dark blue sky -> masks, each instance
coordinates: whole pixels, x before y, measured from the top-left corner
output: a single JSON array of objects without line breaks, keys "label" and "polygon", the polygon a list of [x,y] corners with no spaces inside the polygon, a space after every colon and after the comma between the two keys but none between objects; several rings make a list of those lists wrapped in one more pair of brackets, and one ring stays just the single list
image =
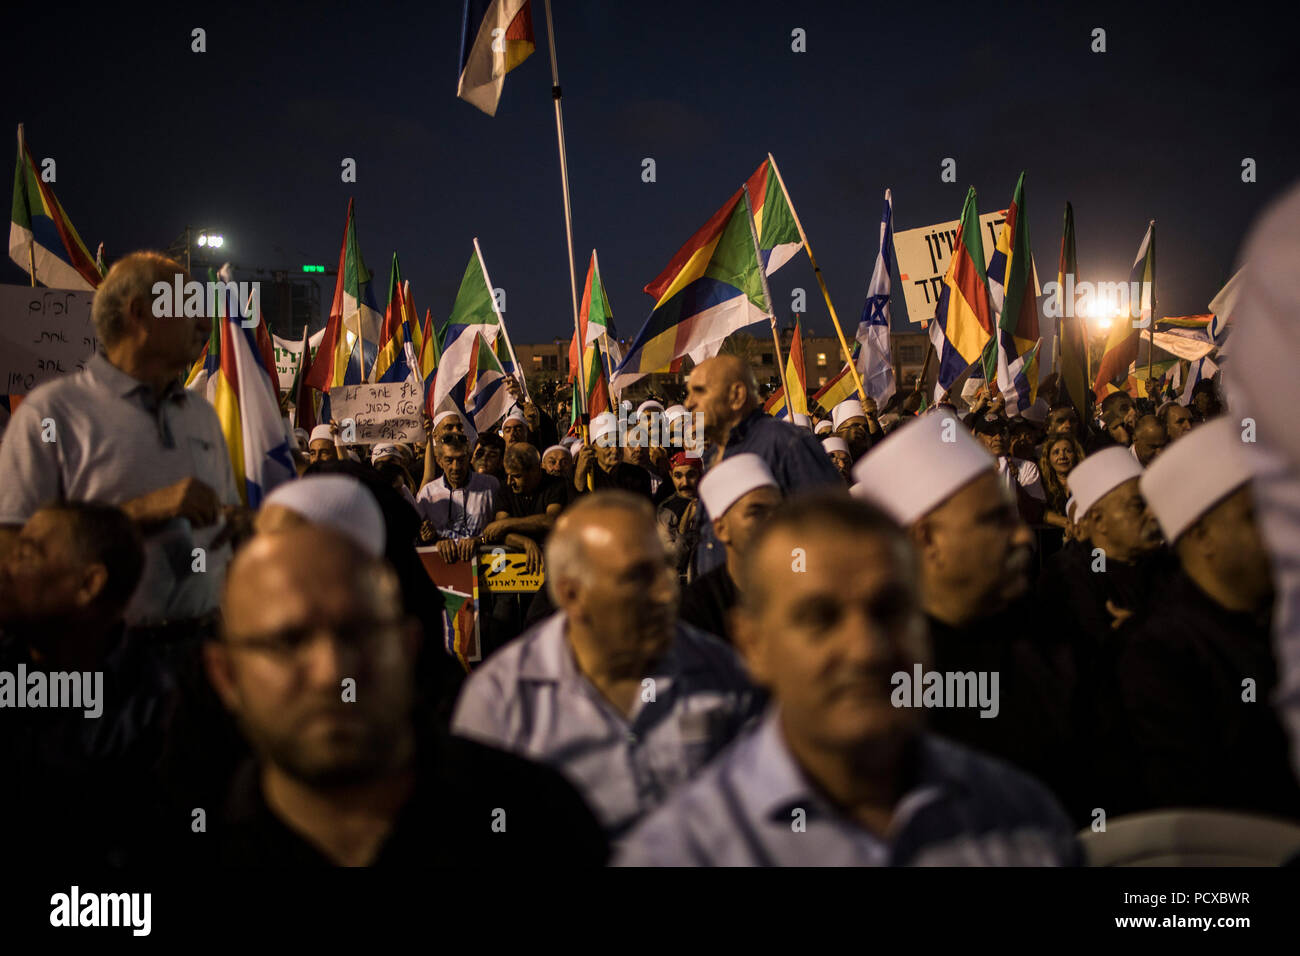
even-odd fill
[{"label": "dark blue sky", "polygon": [[[1228,276],[1245,230],[1258,211],[1300,175],[1296,107],[1300,75],[1287,30],[1232,6],[1193,15],[1186,6],[1047,9],[1045,5],[720,2],[554,2],[567,132],[579,282],[595,245],[621,335],[634,334],[652,304],[641,289],[770,151],[774,152],[851,337],[875,257],[881,192],[893,188],[898,230],[956,218],[968,184],[979,190],[981,212],[1003,208],[1024,168],[1031,234],[1041,278],[1055,277],[1064,200],[1074,203],[1081,278],[1125,280],[1148,218],[1156,218],[1160,313],[1200,312]],[[356,197],[361,247],[382,302],[394,248],[421,309],[445,320],[476,234],[495,284],[508,290],[507,322],[517,343],[568,335],[572,326],[543,6],[535,0],[538,51],[510,76],[495,119],[454,97],[461,3],[444,0],[436,5],[134,6],[119,9],[24,5],[7,19],[11,32],[1,126],[11,132],[21,119],[35,155],[58,160],[57,194],[92,252],[102,239],[113,253],[167,245],[187,225],[220,227],[234,262],[273,267],[336,263],[348,198]],[[777,315],[788,318],[791,287],[807,288],[810,331],[828,335],[831,325],[802,255],[772,278]],[[190,53],[190,29],[207,29],[207,53]],[[1106,28],[1108,53],[1090,53],[1092,28]],[[356,185],[339,181],[345,155],[359,163]],[[940,182],[942,158],[957,159],[957,184]],[[1241,182],[1242,157],[1258,161],[1258,183]],[[791,30],[806,30],[807,53],[791,53]],[[642,183],[641,162],[656,159],[658,182]],[[6,259],[1,281],[22,282],[26,276]]]}]

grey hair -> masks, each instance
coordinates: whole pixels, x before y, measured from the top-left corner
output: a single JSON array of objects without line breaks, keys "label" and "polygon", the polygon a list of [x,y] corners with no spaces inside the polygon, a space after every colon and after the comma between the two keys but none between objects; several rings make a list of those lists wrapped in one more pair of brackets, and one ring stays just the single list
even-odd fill
[{"label": "grey hair", "polygon": [[112,346],[123,338],[126,328],[126,318],[133,302],[140,298],[151,300],[153,283],[166,279],[169,283],[174,275],[186,275],[180,263],[158,252],[143,251],[129,254],[115,263],[95,292],[91,309],[92,319],[97,336],[103,345]]},{"label": "grey hair", "polygon": [[642,517],[653,526],[657,526],[653,505],[644,496],[620,489],[609,489],[583,495],[565,510],[552,530],[545,544],[544,557],[548,592],[554,604],[559,607],[558,581],[562,578],[582,577],[587,560],[581,537],[582,528],[589,513],[595,511],[620,510]]}]

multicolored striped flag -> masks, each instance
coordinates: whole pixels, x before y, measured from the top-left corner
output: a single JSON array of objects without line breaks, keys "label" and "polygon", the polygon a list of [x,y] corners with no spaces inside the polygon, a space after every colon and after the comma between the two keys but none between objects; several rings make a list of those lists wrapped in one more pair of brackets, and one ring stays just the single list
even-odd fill
[{"label": "multicolored striped flag", "polygon": [[600,278],[597,254],[593,251],[582,293],[578,325],[571,340],[569,350],[569,380],[582,383],[580,397],[589,416],[610,410],[611,406],[602,353],[602,341],[613,324],[612,313],[606,291]]},{"label": "multicolored striped flag", "polygon": [[[363,369],[370,370],[377,355],[377,343],[380,327],[378,313],[373,307],[369,273],[361,259],[354,219],[354,202],[350,199],[341,250],[335,292],[327,325],[307,380],[310,386],[322,392],[343,385],[362,384],[366,379]],[[365,331],[366,325],[374,329],[362,342],[365,352],[364,361],[358,343],[359,330]],[[323,407],[322,418],[327,415]]]},{"label": "multicolored striped flag", "polygon": [[1071,203],[1065,203],[1063,230],[1057,280],[1057,293],[1062,307],[1056,310],[1060,313],[1060,371],[1066,399],[1075,409],[1080,422],[1088,421],[1090,417],[1088,407],[1092,380],[1086,318],[1075,314],[1073,289],[1078,281],[1074,221]]},{"label": "multicolored striped flag", "polygon": [[[812,397],[813,402],[827,412],[843,401],[857,394],[856,385],[847,362],[837,374],[827,381]],[[852,355],[855,362],[861,362],[861,343],[855,340],[852,349]]]},{"label": "multicolored striped flag", "polygon": [[786,393],[786,417],[795,414],[808,415],[806,369],[800,322],[796,314],[794,329],[789,349],[784,377],[784,389]]},{"label": "multicolored striped flag", "polygon": [[489,345],[493,345],[503,324],[476,240],[475,248],[469,260],[443,334],[442,351],[438,365],[430,408],[441,409],[444,401],[465,378],[478,352],[478,336]]},{"label": "multicolored striped flag", "polygon": [[495,115],[503,87],[505,75],[523,62],[535,50],[535,40],[528,0],[465,0],[462,27],[457,96],[490,115]]},{"label": "multicolored striped flag", "polygon": [[387,306],[379,342],[378,356],[370,376],[371,382],[402,382],[410,378],[419,365],[415,345],[415,335],[410,322],[407,295],[410,289],[403,287],[397,253],[394,251],[390,277],[390,282]]},{"label": "multicolored striped flag", "polygon": [[15,171],[9,246],[10,258],[32,276],[33,284],[39,282],[50,288],[81,290],[95,290],[102,279],[102,274],[50,187],[42,178],[34,159],[25,142],[23,125],[19,123],[17,164]]},{"label": "multicolored striped flag", "polygon": [[1037,358],[1041,343],[1024,188],[1025,175],[1021,172],[998,241],[1003,283],[999,282],[999,294],[993,295],[994,281],[990,270],[990,295],[997,317],[997,331],[986,356],[985,381],[995,381],[1006,401],[1006,414],[1012,418],[1035,402],[1039,378]]},{"label": "multicolored striped flag", "polygon": [[892,222],[892,193],[888,188],[885,192],[880,231],[880,243],[862,314],[855,337],[860,346],[858,370],[868,396],[876,400],[882,409],[894,393],[896,388],[890,341],[891,260],[893,243]]},{"label": "multicolored striped flag", "polygon": [[942,284],[934,320],[930,325],[929,334],[939,360],[935,393],[936,399],[948,390],[969,367],[979,361],[992,335],[994,325],[985,269],[983,248],[976,204],[976,190],[971,186],[964,202],[953,252]]},{"label": "multicolored striped flag", "polygon": [[[767,318],[770,312],[754,238],[747,205],[743,186],[687,241],[657,278],[644,287],[656,304],[612,377],[612,387],[621,390],[646,375],[665,370],[676,360],[747,325]],[[765,163],[746,185],[751,187],[750,196],[763,195],[765,207],[770,200],[766,173],[771,163]],[[768,263],[774,261],[774,246],[769,246]],[[764,218],[763,208],[754,213],[756,221]],[[762,192],[757,191],[757,180],[762,179]]]},{"label": "multicolored striped flag", "polygon": [[424,384],[424,400],[426,413],[432,417],[435,413],[431,403],[436,374],[441,354],[440,335],[432,320],[431,310],[427,310],[423,327],[421,348],[418,357],[421,377]]},{"label": "multicolored striped flag", "polygon": [[302,348],[294,378],[289,390],[295,405],[295,427],[302,428],[310,432],[315,427],[316,421],[315,393],[306,382],[306,376],[312,365],[312,352],[308,325],[304,325],[303,331]]},{"label": "multicolored striped flag", "polygon": [[507,376],[490,344],[486,341],[478,330],[474,329],[466,335],[474,344],[465,376],[456,385],[450,394],[451,399],[463,410],[477,431],[482,432],[502,418],[513,404],[514,400],[506,386]]},{"label": "multicolored striped flag", "polygon": [[1093,384],[1093,391],[1098,402],[1108,394],[1107,385],[1124,383],[1128,380],[1130,364],[1137,358],[1140,331],[1151,326],[1153,313],[1155,272],[1155,252],[1154,219],[1150,221],[1131,270],[1129,289],[1138,288],[1140,293],[1137,303],[1130,301],[1127,313],[1118,317],[1112,324]]},{"label": "multicolored striped flag", "polygon": [[[213,328],[218,329],[220,360],[208,383],[208,394],[220,420],[242,501],[247,507],[255,509],[276,486],[297,476],[278,402],[278,387],[273,372],[268,374],[260,353],[254,328],[244,328],[238,310],[227,307],[224,316],[214,317]],[[247,308],[252,311],[258,301],[254,295]],[[258,325],[262,324],[262,316],[254,315]]]}]

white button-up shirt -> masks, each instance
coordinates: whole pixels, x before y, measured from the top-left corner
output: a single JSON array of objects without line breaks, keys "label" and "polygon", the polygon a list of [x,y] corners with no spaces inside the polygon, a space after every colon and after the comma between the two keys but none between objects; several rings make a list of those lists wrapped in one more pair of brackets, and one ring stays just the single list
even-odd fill
[{"label": "white button-up shirt", "polygon": [[416,507],[422,520],[432,521],[440,539],[459,539],[477,536],[494,519],[496,500],[500,487],[497,478],[472,471],[465,487],[449,489],[444,475],[423,486],[416,497]]},{"label": "white button-up shirt", "polygon": [[775,709],[752,731],[747,733],[628,835],[615,861],[617,865],[702,866],[1062,865],[1082,862],[1071,823],[1046,789],[1014,768],[930,734],[918,739],[916,784],[896,805],[887,836],[876,836],[832,806],[807,779],[784,741]]},{"label": "white button-up shirt", "polygon": [[566,615],[560,611],[491,656],[472,674],[462,690],[452,722],[452,732],[555,766],[576,785],[612,837],[618,835],[692,776],[758,714],[761,703],[734,651],[717,639],[680,622],[670,648],[645,677],[653,681],[653,697],[643,689],[630,716],[620,713],[580,671],[566,636]]}]

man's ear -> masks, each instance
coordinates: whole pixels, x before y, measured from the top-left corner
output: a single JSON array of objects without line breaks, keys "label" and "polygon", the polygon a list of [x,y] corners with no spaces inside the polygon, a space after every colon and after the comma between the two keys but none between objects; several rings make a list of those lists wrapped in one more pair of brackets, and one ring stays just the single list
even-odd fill
[{"label": "man's ear", "polygon": [[913,523],[909,531],[916,553],[920,558],[924,558],[934,545],[934,534],[928,518],[924,517]]},{"label": "man's ear", "polygon": [[734,410],[738,410],[744,407],[748,397],[748,390],[745,384],[739,381],[733,381],[728,388],[728,404]]},{"label": "man's ear", "polygon": [[714,532],[719,541],[725,546],[729,547],[731,543],[731,534],[727,524],[725,515],[713,519],[712,523]]},{"label": "man's ear", "polygon": [[85,607],[93,603],[102,594],[108,578],[107,568],[101,563],[92,563],[83,569],[75,597],[78,607]]},{"label": "man's ear", "polygon": [[205,641],[201,648],[206,672],[212,686],[226,708],[233,713],[239,713],[239,695],[235,685],[229,648],[219,640]]}]

